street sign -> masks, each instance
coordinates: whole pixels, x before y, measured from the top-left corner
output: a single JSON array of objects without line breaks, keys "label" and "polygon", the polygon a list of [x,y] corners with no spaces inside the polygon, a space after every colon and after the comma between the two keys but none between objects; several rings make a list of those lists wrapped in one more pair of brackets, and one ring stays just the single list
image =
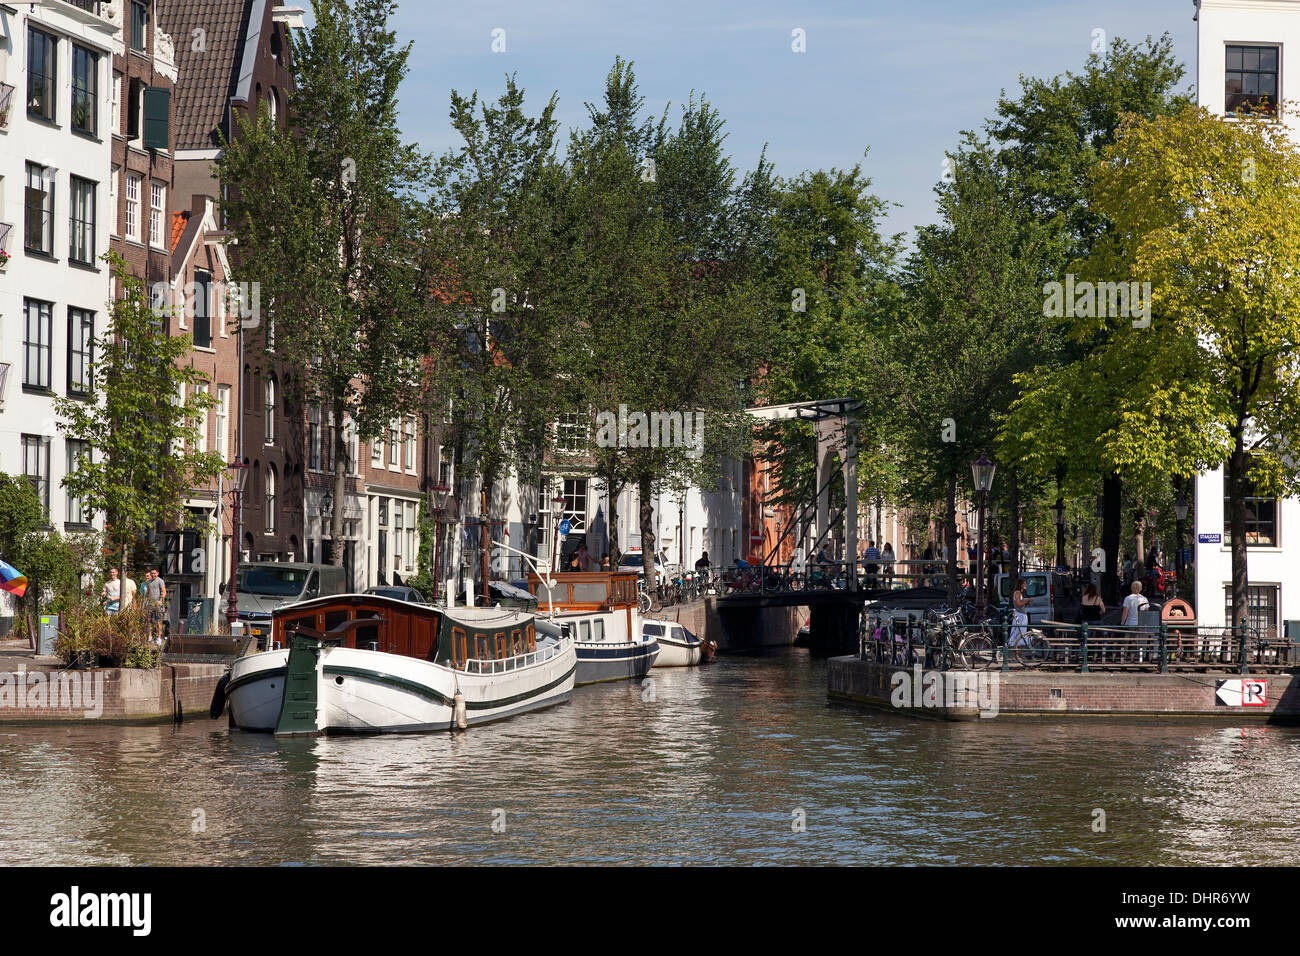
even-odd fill
[{"label": "street sign", "polygon": [[566,536],[570,533],[572,526],[569,519],[563,519],[559,525],[559,533]]},{"label": "street sign", "polygon": [[1198,543],[1207,544],[1219,544],[1222,540],[1222,535],[1217,533],[1203,533],[1198,535]]},{"label": "street sign", "polygon": [[1267,681],[1262,678],[1242,678],[1216,681],[1215,706],[1267,706]]}]

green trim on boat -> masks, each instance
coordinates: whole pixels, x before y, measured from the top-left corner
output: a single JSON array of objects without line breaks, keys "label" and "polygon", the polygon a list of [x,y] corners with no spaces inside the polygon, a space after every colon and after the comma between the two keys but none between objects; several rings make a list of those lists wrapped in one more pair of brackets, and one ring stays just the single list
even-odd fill
[{"label": "green trim on boat", "polygon": [[285,683],[280,711],[275,731],[276,736],[319,734],[318,703],[318,669],[321,647],[320,641],[296,633],[292,639],[286,667]]}]

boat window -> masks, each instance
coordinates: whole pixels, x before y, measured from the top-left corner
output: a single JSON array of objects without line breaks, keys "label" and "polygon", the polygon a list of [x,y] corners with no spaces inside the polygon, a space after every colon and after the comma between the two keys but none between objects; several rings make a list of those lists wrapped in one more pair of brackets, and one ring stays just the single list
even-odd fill
[{"label": "boat window", "polygon": [[511,631],[511,656],[517,656],[525,652],[524,635],[521,629],[516,628]]},{"label": "boat window", "polygon": [[494,635],[496,655],[496,659],[505,659],[512,656],[509,641],[508,635],[504,632],[498,632]]},{"label": "boat window", "polygon": [[451,632],[452,638],[452,657],[454,666],[463,666],[467,660],[467,636],[465,631],[461,628],[457,627],[453,627]]},{"label": "boat window", "polygon": [[527,643],[526,647],[526,651],[530,653],[535,650],[535,632],[533,624],[529,623],[526,629],[526,639]]},{"label": "boat window", "polygon": [[346,609],[339,611],[333,611],[329,612],[324,615],[324,630],[327,632],[339,624],[349,620],[350,615]]},{"label": "boat window", "polygon": [[475,658],[479,660],[487,660],[491,659],[491,650],[488,636],[480,633],[475,635]]},{"label": "boat window", "polygon": [[370,649],[373,643],[377,649],[381,649],[379,644],[380,627],[378,623],[358,627],[355,632],[356,636],[355,643],[356,647],[362,649]]},{"label": "boat window", "polygon": [[662,625],[645,623],[643,626],[643,633],[654,635],[664,635],[664,629]]},{"label": "boat window", "polygon": [[593,635],[593,639],[597,641],[603,641],[605,636],[604,631],[604,621],[599,619],[592,622]]},{"label": "boat window", "polygon": [[579,634],[578,639],[584,641],[590,640],[590,629],[589,622],[584,620],[584,621],[579,622]]},{"label": "boat window", "polygon": [[584,603],[599,604],[604,603],[608,595],[606,582],[602,581],[594,582],[576,582],[571,585],[573,603]]}]

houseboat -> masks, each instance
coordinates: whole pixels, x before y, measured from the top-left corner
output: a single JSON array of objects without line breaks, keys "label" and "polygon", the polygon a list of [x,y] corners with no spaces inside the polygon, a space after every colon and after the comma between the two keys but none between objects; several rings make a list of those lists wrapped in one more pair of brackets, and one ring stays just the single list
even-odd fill
[{"label": "houseboat", "polygon": [[660,649],[654,638],[643,633],[637,601],[637,574],[633,572],[568,572],[556,574],[548,579],[531,572],[528,579],[530,593],[537,599],[537,614],[549,614],[555,624],[566,625],[573,639],[577,662],[576,685],[607,681],[642,678],[654,664]]},{"label": "houseboat", "polygon": [[219,691],[229,702],[233,723],[241,729],[279,735],[414,732],[462,728],[549,706],[570,698],[577,666],[573,639],[561,628],[538,628],[531,613],[505,608],[449,608],[420,605],[373,594],[351,594],[317,599],[277,609],[272,618],[272,650],[238,659]]},{"label": "houseboat", "polygon": [[645,620],[642,625],[643,634],[657,642],[660,650],[655,663],[655,668],[693,666],[710,662],[716,657],[717,643],[703,640],[678,623],[662,620]]}]

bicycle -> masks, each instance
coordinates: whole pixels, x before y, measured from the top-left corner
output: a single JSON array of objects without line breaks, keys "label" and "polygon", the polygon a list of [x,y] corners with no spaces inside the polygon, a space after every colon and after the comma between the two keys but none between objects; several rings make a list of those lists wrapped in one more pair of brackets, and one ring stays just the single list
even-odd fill
[{"label": "bicycle", "polygon": [[639,612],[643,614],[662,610],[662,604],[659,602],[657,594],[652,594],[645,586],[644,581],[638,581],[637,590],[637,599]]}]

